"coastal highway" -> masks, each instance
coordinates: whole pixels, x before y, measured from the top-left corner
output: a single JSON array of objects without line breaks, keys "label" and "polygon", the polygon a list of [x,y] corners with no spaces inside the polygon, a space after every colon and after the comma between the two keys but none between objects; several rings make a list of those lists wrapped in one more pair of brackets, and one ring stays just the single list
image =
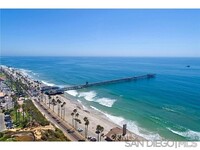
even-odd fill
[{"label": "coastal highway", "polygon": [[[65,135],[72,141],[83,141],[84,139],[84,137],[75,130],[68,124],[58,117],[57,114],[56,114],[44,105],[45,104],[40,103],[36,100],[33,100],[32,98],[32,100],[34,104],[42,114],[44,114],[47,119],[53,124],[57,127],[62,130]],[[71,133],[68,133],[68,130],[72,130],[75,132]]]}]

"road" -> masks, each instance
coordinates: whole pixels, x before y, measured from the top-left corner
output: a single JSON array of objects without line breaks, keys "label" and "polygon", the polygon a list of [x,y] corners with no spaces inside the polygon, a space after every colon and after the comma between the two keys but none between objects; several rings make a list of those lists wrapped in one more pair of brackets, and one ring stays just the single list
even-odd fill
[{"label": "road", "polygon": [[4,131],[5,129],[6,131],[6,128],[4,120],[4,114],[2,113],[0,113],[0,132]]},{"label": "road", "polygon": [[[35,105],[40,111],[41,112],[42,112],[49,121],[63,131],[64,134],[72,141],[77,141],[84,140],[84,137],[75,130],[68,124],[58,117],[57,114],[56,114],[52,111],[47,108],[48,107],[43,104],[38,102],[39,101],[33,100],[32,100]],[[74,130],[74,132],[73,133],[69,133],[66,131],[70,129],[70,130]]]}]

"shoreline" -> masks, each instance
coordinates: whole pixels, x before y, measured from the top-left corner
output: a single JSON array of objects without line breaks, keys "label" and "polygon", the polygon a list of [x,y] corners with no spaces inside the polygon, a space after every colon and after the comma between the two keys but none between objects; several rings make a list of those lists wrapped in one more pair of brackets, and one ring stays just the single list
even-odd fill
[{"label": "shoreline", "polygon": [[[51,97],[55,97],[57,96],[62,100],[60,101],[66,102],[65,117],[65,121],[71,125],[72,125],[72,118],[71,114],[73,111],[73,109],[77,109],[79,114],[79,119],[81,120],[81,124],[78,125],[78,129],[79,128],[83,129],[83,132],[80,133],[84,136],[84,132],[85,128],[83,118],[86,117],[89,119],[90,123],[88,127],[88,136],[95,137],[97,136],[95,132],[96,130],[96,126],[99,125],[103,126],[104,128],[103,134],[105,135],[112,129],[117,127],[121,129],[123,128],[111,120],[102,112],[96,108],[88,108],[87,106],[87,110],[85,110],[85,106],[76,99],[74,100],[69,98],[63,94],[61,95],[56,95]],[[36,80],[40,82],[41,83],[41,87],[44,86],[49,86],[41,81],[43,80],[34,79],[31,75],[30,75],[27,73],[25,73],[18,68],[11,68],[13,69],[19,73],[24,77],[30,81],[34,83]],[[146,139],[132,132],[127,129],[127,136],[133,140],[140,141],[146,141]],[[58,105],[54,106],[55,112],[57,112],[57,106]],[[48,99],[48,95],[45,95],[47,99]],[[51,108],[52,110],[52,106],[51,104]]]},{"label": "shoreline", "polygon": [[[113,122],[104,114],[92,108],[88,108],[87,110],[84,109],[84,105],[80,104],[76,99],[76,101],[68,98],[63,94],[58,96],[62,99],[65,103],[66,101],[66,114],[67,118],[66,119],[69,124],[72,124],[71,116],[70,115],[74,108],[76,108],[77,109],[79,114],[79,118],[82,122],[83,123],[77,126],[82,127],[80,128],[84,129],[84,125],[83,118],[86,117],[89,119],[90,123],[90,124],[88,127],[88,132],[89,130],[88,136],[91,136],[95,137],[96,136],[95,132],[96,130],[96,126],[99,125],[103,126],[104,128],[104,134],[106,134],[113,128],[117,127],[121,129],[122,129],[122,127]],[[128,136],[132,136],[132,138],[137,140],[140,141],[145,140],[147,140],[142,137],[132,132],[127,129],[127,134]],[[56,108],[55,109],[56,111]]]}]

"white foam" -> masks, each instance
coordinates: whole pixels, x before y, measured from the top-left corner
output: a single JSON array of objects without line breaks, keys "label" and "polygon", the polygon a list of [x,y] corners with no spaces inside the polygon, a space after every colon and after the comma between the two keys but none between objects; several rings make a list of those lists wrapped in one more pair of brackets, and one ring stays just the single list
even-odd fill
[{"label": "white foam", "polygon": [[99,112],[102,113],[113,122],[118,125],[122,127],[124,125],[122,124],[127,124],[127,129],[136,134],[142,137],[143,137],[148,140],[161,140],[161,138],[159,134],[146,131],[147,130],[138,127],[136,122],[129,120],[127,120],[120,116],[117,116],[111,115],[100,110],[93,106],[90,106],[90,107]]},{"label": "white foam", "polygon": [[55,86],[55,84],[47,82],[42,80],[41,82],[46,85],[49,86]]},{"label": "white foam", "polygon": [[73,96],[77,96],[78,94],[79,93],[75,90],[70,90],[68,91],[64,91]]},{"label": "white foam", "polygon": [[81,100],[77,99],[77,100],[82,106],[84,110],[88,110],[88,108],[83,105]]},{"label": "white foam", "polygon": [[170,112],[176,112],[176,111],[170,108],[166,107],[162,107],[162,109],[163,109]]},{"label": "white foam", "polygon": [[169,130],[174,133],[183,137],[185,137],[191,140],[200,140],[200,132],[195,131],[191,130],[189,130],[189,129],[183,132],[173,130],[170,128],[166,128]]},{"label": "white foam", "polygon": [[99,112],[104,114],[104,112],[100,110],[93,106],[90,106],[90,107]]},{"label": "white foam", "polygon": [[24,76],[30,76],[31,78],[31,75],[32,71],[27,69],[17,68],[15,69],[19,70]]},{"label": "white foam", "polygon": [[92,91],[88,91],[90,92],[80,92],[78,96],[79,97],[83,97],[88,101],[94,101],[94,99],[92,99],[96,96],[96,92]]},{"label": "white foam", "polygon": [[114,104],[116,100],[114,99],[104,98],[100,98],[94,101],[97,102],[102,105],[109,107],[112,107],[113,103]]},{"label": "white foam", "polygon": [[82,104],[82,103],[78,98],[77,100],[78,102]]}]

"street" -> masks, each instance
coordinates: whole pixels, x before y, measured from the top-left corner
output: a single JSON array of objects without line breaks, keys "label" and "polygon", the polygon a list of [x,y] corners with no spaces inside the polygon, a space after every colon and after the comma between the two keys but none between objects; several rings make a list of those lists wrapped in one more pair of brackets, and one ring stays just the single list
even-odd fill
[{"label": "street", "polygon": [[[84,140],[84,137],[76,131],[69,125],[61,119],[59,119],[59,117],[53,112],[43,105],[37,101],[32,100],[34,101],[33,102],[38,109],[43,113],[45,114],[45,118],[46,116],[50,122],[51,122],[58,127],[63,131],[65,135],[67,135],[68,138],[73,141],[77,141]],[[68,130],[74,130],[74,132],[72,133],[68,133],[67,129]]]}]

